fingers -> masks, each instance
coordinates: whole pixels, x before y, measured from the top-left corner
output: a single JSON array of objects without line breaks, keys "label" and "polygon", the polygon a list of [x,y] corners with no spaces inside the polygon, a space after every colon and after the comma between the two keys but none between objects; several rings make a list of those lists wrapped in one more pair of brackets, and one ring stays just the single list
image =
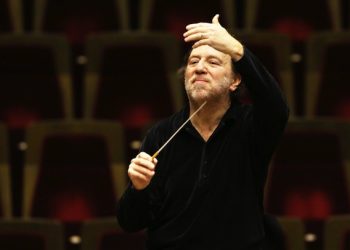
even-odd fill
[{"label": "fingers", "polygon": [[215,34],[216,34],[221,31],[222,28],[219,22],[219,16],[217,13],[213,18],[211,23],[200,23],[190,24],[186,26],[187,31],[183,34],[185,43],[186,42],[195,41],[197,41],[195,45],[192,47],[197,47],[201,45],[208,44],[209,44],[210,40],[210,36],[211,37]]},{"label": "fingers", "polygon": [[214,24],[216,24],[220,25],[219,20],[219,14],[217,14],[213,17],[212,22]]},{"label": "fingers", "polygon": [[184,41],[186,42],[195,41],[205,39],[209,38],[207,37],[209,36],[205,33],[195,33],[187,36],[185,36]]},{"label": "fingers", "polygon": [[[144,152],[142,152],[138,154],[135,159],[143,159],[148,161],[152,161],[152,157],[148,154]],[[157,163],[157,159],[155,157],[153,160],[154,165],[155,164]]]},{"label": "fingers", "polygon": [[144,152],[140,152],[136,157],[136,158],[151,159],[151,156],[148,154]]},{"label": "fingers", "polygon": [[154,176],[155,172],[154,170],[151,170],[142,166],[138,165],[134,163],[129,164],[131,165],[129,169],[130,170],[133,172],[137,173],[138,176],[141,175],[147,179],[148,179]]},{"label": "fingers", "polygon": [[128,168],[138,172],[139,173],[149,176],[149,177],[154,175],[155,165],[157,164],[157,160],[158,159],[154,158],[152,163],[151,159],[152,161],[152,157],[146,153],[142,152],[136,157],[137,158],[132,159],[130,164]]},{"label": "fingers", "polygon": [[197,39],[206,38],[202,36],[204,36],[209,32],[212,30],[207,28],[208,27],[203,27],[200,26],[190,29],[183,34],[184,37],[186,38],[193,35],[197,35],[196,36]]},{"label": "fingers", "polygon": [[219,22],[219,14],[217,14],[213,17],[212,22],[213,23],[208,23],[202,22],[190,24],[186,26],[186,30],[191,30],[191,29],[200,27],[204,28],[208,28],[212,27],[213,24],[221,26]]},{"label": "fingers", "polygon": [[211,44],[209,39],[202,39],[196,42],[192,45],[192,48],[194,48],[204,45],[209,45]]},{"label": "fingers", "polygon": [[135,188],[140,190],[148,186],[151,180],[155,174],[155,166],[157,163],[157,159],[154,158],[152,162],[152,157],[146,153],[142,152],[141,153],[137,155],[134,159],[131,160],[128,170],[128,174]]},{"label": "fingers", "polygon": [[154,163],[149,160],[148,160],[141,158],[135,158],[131,160],[131,164],[136,164],[134,165],[143,166],[141,167],[146,168],[153,171],[155,168],[155,163]]},{"label": "fingers", "polygon": [[204,28],[208,28],[212,26],[212,23],[193,23],[195,24],[190,24],[186,26],[186,30],[190,30],[191,29],[200,27]]},{"label": "fingers", "polygon": [[196,41],[201,42],[198,44],[209,44],[210,40],[213,36],[215,34],[215,30],[211,28],[201,27],[197,27],[192,29],[191,29],[184,33],[184,40],[185,42]]},{"label": "fingers", "polygon": [[[135,183],[138,183],[140,180],[147,184],[149,183],[151,177],[148,176],[139,172],[132,168],[129,168],[128,170],[128,174],[135,187],[138,189],[142,189],[142,187],[138,187],[139,186]],[[145,184],[144,186],[146,186]]]}]

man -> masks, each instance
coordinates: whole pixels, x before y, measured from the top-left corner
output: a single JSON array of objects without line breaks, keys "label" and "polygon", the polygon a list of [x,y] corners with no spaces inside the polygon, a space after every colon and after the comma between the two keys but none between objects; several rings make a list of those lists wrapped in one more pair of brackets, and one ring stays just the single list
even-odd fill
[{"label": "man", "polygon": [[[228,249],[239,250],[257,250],[261,248],[264,237],[263,220],[263,192],[269,161],[288,119],[288,108],[274,79],[248,49],[226,31],[220,24],[216,14],[211,23],[200,23],[188,25],[183,39],[187,42],[194,42],[185,70],[185,87],[190,104],[179,112],[154,126],[149,132],[144,140],[140,153],[130,163],[128,172],[131,182],[120,201],[118,207],[117,216],[120,224],[126,231],[137,231],[147,228],[148,238],[147,247],[151,250],[187,249],[192,250],[224,250]],[[253,98],[253,105],[244,105],[231,100],[230,96],[237,90],[242,78]],[[157,160],[151,157],[167,140],[205,101],[206,104],[160,153]]]}]

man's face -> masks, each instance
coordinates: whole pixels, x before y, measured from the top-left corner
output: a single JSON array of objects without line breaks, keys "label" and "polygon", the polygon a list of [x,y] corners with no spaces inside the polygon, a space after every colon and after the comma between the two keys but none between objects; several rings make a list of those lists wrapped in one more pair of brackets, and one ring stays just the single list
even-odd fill
[{"label": "man's face", "polygon": [[189,99],[196,101],[202,101],[210,99],[219,99],[223,97],[228,97],[230,92],[236,89],[240,80],[233,74],[231,60],[230,56],[219,51],[207,45],[203,45],[192,50],[192,51],[189,57],[185,72],[185,88]]}]

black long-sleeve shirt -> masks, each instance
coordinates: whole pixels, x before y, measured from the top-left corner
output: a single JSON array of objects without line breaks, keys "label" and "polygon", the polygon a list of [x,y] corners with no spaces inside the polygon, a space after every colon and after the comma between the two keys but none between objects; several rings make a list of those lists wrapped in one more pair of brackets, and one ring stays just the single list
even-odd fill
[{"label": "black long-sleeve shirt", "polygon": [[[267,174],[269,161],[288,119],[288,108],[275,80],[249,50],[245,48],[244,56],[234,65],[241,75],[253,99],[253,105],[244,105],[233,102],[209,140],[205,142],[190,122],[185,126],[163,150],[158,157],[156,172],[149,186],[141,191],[136,190],[130,185],[119,202],[117,216],[120,224],[125,230],[135,231],[147,228],[148,236],[148,249],[153,250],[188,249],[209,250],[244,249],[261,241],[265,237],[262,223],[263,209],[263,190]],[[189,107],[184,109],[154,126],[146,136],[141,150],[151,155],[172,135],[189,116]]]}]

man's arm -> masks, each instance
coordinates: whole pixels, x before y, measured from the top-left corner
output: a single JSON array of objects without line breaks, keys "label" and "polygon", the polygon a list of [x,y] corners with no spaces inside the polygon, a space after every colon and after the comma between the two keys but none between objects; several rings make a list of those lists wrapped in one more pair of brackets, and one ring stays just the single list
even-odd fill
[{"label": "man's arm", "polygon": [[[132,159],[128,169],[128,173],[130,180],[130,182],[127,188],[117,205],[117,216],[120,226],[127,231],[138,231],[147,227],[152,219],[151,203],[152,195],[151,181],[155,173],[155,168],[157,163],[157,159],[152,160],[150,155],[144,152],[140,152],[134,159]],[[145,150],[150,151],[149,147],[153,148],[155,144],[150,142],[149,137],[155,137],[150,133],[144,142],[141,150]]]},{"label": "man's arm", "polygon": [[187,31],[184,34],[184,40],[187,42],[194,42],[193,47],[197,47],[203,45],[208,45],[224,53],[230,55],[235,64],[236,70],[241,76],[242,81],[246,84],[253,100],[253,110],[247,114],[247,126],[252,125],[252,142],[254,146],[254,152],[252,152],[252,157],[257,160],[255,165],[259,170],[261,166],[267,166],[277,142],[281,135],[288,120],[289,112],[285,99],[274,77],[269,73],[258,59],[245,47],[222,27],[218,20],[218,15],[215,15],[211,23],[199,23],[191,24],[186,27]]},{"label": "man's arm", "polygon": [[236,68],[247,87],[253,99],[254,105],[254,124],[258,133],[261,133],[262,136],[270,137],[272,141],[281,134],[287,121],[289,112],[283,95],[277,83],[271,74],[265,68],[257,58],[225,29],[220,24],[218,20],[219,15],[215,15],[211,23],[199,23],[191,24],[186,27],[187,31],[184,34],[184,40],[187,42],[194,42],[193,47],[197,47],[203,45],[208,45],[218,50],[231,56]]},{"label": "man's arm", "polygon": [[288,119],[289,111],[285,98],[278,84],[275,79],[258,59],[246,48],[244,48],[244,55],[240,60],[235,63],[235,67],[240,74],[253,100],[253,111],[255,128],[259,134],[267,140],[269,139],[273,141],[282,133]]},{"label": "man's arm", "polygon": [[150,220],[149,211],[149,195],[147,189],[143,190],[137,190],[133,187],[131,183],[130,183],[120,200],[118,201],[117,208],[117,217],[119,224],[124,230],[132,232],[139,231],[147,227]]}]

